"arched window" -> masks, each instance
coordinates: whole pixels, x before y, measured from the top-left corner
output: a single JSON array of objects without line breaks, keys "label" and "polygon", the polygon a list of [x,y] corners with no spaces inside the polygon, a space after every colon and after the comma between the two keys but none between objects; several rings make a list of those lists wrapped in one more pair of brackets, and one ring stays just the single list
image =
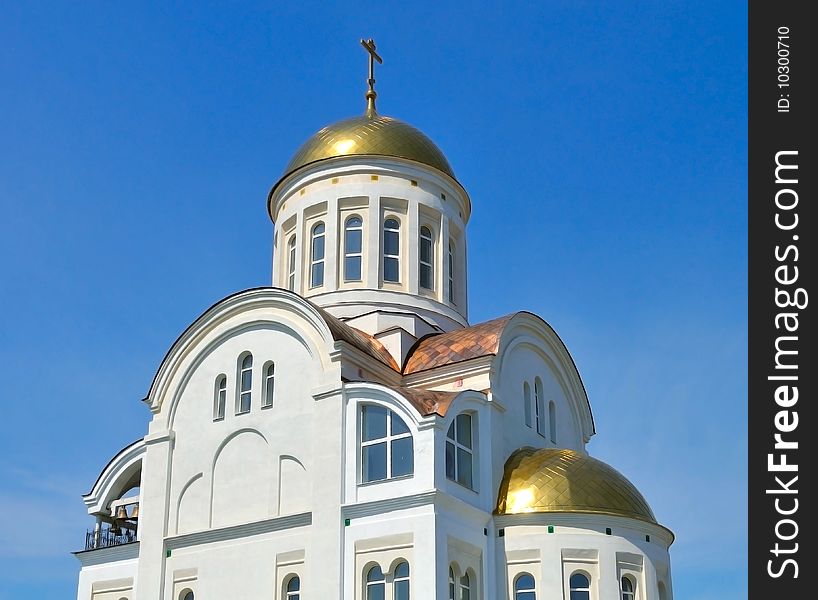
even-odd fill
[{"label": "arched window", "polygon": [[292,235],[289,239],[288,244],[288,281],[287,286],[290,291],[295,291],[296,259],[296,236]]},{"label": "arched window", "polygon": [[523,387],[524,403],[525,421],[525,425],[530,428],[532,425],[532,414],[531,397],[531,393],[530,386],[528,382],[524,382]]},{"label": "arched window", "polygon": [[252,354],[248,353],[241,358],[239,369],[239,395],[237,409],[237,413],[242,413],[249,412],[251,408],[252,371],[253,359]]},{"label": "arched window", "polygon": [[285,596],[285,600],[300,600],[300,579],[297,575],[293,575],[295,576],[290,577],[287,583],[285,590],[286,594]]},{"label": "arched window", "polygon": [[420,287],[430,290],[434,290],[434,246],[431,228],[425,226],[420,227],[419,244],[419,283]]},{"label": "arched window", "polygon": [[401,233],[399,232],[400,224],[396,219],[391,218],[384,221],[383,230],[383,280],[389,282],[400,282],[400,276],[399,251],[400,243],[399,238]]},{"label": "arched window", "polygon": [[393,600],[409,600],[410,596],[410,572],[408,562],[400,562],[395,568],[393,582]]},{"label": "arched window", "polygon": [[456,600],[456,585],[455,576],[454,572],[453,567],[449,566],[449,600]]},{"label": "arched window", "polygon": [[323,285],[324,281],[325,238],[325,226],[323,222],[319,222],[313,226],[312,230],[311,245],[311,264],[310,287],[319,287]]},{"label": "arched window", "polygon": [[275,384],[274,386],[275,372],[275,365],[273,362],[269,362],[266,366],[264,372],[263,392],[262,401],[262,408],[267,408],[273,406]]},{"label": "arched window", "polygon": [[385,600],[385,580],[384,575],[380,567],[376,565],[369,569],[366,578],[366,600]]},{"label": "arched window", "polygon": [[549,425],[550,441],[555,444],[557,438],[556,434],[557,430],[556,415],[556,407],[554,401],[550,401],[548,409],[549,417]]},{"label": "arched window", "polygon": [[536,430],[539,435],[545,436],[545,419],[542,383],[539,377],[536,377],[534,385],[534,406]]},{"label": "arched window", "polygon": [[379,405],[367,404],[361,406],[361,479],[362,483],[409,475],[413,474],[413,439],[410,431],[402,419],[392,411]]},{"label": "arched window", "polygon": [[454,269],[454,244],[452,240],[450,240],[448,246],[448,269],[449,291],[449,301],[451,304],[455,304],[455,292]]},{"label": "arched window", "polygon": [[514,600],[536,600],[536,596],[535,581],[532,575],[527,573],[523,573],[518,575],[514,582]]},{"label": "arched window", "polygon": [[179,596],[179,600],[194,600],[194,595],[193,591],[189,589],[186,589],[181,592]]},{"label": "arched window", "polygon": [[219,375],[216,379],[215,383],[214,398],[214,420],[223,419],[225,415],[226,403],[227,379],[225,375]]},{"label": "arched window", "polygon": [[447,434],[445,458],[446,477],[474,490],[473,473],[473,445],[472,416],[467,413],[461,413],[454,419],[449,428]]},{"label": "arched window", "polygon": [[471,600],[471,577],[467,571],[460,579],[460,600]]},{"label": "arched window", "polygon": [[590,581],[587,575],[581,572],[577,572],[572,574],[569,580],[570,595],[569,600],[590,600]]},{"label": "arched window", "polygon": [[362,244],[363,222],[361,218],[357,216],[352,216],[347,219],[345,224],[344,245],[344,281],[361,281],[362,277]]},{"label": "arched window", "polygon": [[635,588],[632,579],[624,575],[621,579],[621,600],[635,600]]}]

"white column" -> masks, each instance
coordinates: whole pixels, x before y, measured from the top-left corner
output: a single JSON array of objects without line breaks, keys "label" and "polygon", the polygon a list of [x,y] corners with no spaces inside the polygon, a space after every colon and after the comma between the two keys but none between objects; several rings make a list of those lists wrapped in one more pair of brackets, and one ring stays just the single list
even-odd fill
[{"label": "white column", "polygon": [[381,287],[380,282],[381,258],[382,232],[382,221],[380,201],[380,196],[374,196],[369,198],[369,208],[367,212],[367,219],[364,224],[364,228],[366,253],[364,257],[365,264],[363,265],[364,275],[363,287],[371,289],[377,289]]},{"label": "white column", "polygon": [[340,217],[338,209],[338,197],[332,196],[328,202],[326,220],[325,218],[326,227],[325,242],[324,291],[334,291],[338,289],[338,285],[340,266],[340,245],[339,241],[342,236],[341,230],[343,225],[340,221]]},{"label": "white column", "polygon": [[438,300],[449,305],[450,272],[449,271],[449,240],[450,236],[449,227],[449,218],[444,213],[442,216],[440,231],[440,238],[438,246],[439,250],[439,256],[435,257],[437,260],[437,264],[442,266],[438,270],[441,275],[441,280],[440,289],[442,293]]},{"label": "white column", "polygon": [[140,487],[140,495],[143,500],[140,507],[138,538],[140,543],[138,572],[135,584],[135,600],[162,600],[164,595],[164,579],[166,559],[164,541],[167,530],[168,496],[173,436],[173,432],[161,432],[148,435],[145,439],[146,451],[142,463],[142,477]]},{"label": "white column", "polygon": [[419,295],[419,207],[417,199],[413,197],[409,201],[407,209],[407,217],[403,233],[402,261],[406,262],[402,267],[402,273],[408,280],[401,282],[410,294]]},{"label": "white column", "polygon": [[344,441],[344,413],[343,390],[339,388],[315,397],[313,444],[312,507],[312,523],[305,565],[307,575],[304,579],[304,596],[310,598],[340,598],[343,588],[343,523],[340,510],[343,494],[345,446]]}]

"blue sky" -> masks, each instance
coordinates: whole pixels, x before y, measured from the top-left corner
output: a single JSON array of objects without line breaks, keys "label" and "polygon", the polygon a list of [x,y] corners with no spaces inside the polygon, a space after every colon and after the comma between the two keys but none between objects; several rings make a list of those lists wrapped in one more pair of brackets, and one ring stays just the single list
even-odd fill
[{"label": "blue sky", "polygon": [[540,314],[560,332],[580,368],[589,393],[598,432],[588,450],[619,469],[641,488],[660,520],[678,535],[671,550],[676,598],[729,600],[746,597],[747,91],[746,8],[743,2],[553,2],[482,5],[437,2],[342,4],[272,3],[5,3],[0,21],[0,116],[0,286],[0,363],[5,413],[0,425],[0,600],[73,597],[79,565],[69,552],[80,548],[89,524],[80,498],[115,451],[144,434],[150,413],[141,403],[159,362],[177,335],[211,303],[242,288],[270,284],[271,225],[265,213],[265,195],[298,145],[322,125],[363,111],[367,59],[357,39],[374,36],[386,64],[377,70],[378,108],[422,128],[443,149],[472,198],[474,210],[469,228],[470,306],[472,323],[524,308]]}]

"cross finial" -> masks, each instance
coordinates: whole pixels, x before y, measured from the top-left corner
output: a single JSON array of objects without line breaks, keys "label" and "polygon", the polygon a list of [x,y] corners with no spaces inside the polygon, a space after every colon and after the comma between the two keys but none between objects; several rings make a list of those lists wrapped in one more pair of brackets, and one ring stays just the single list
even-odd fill
[{"label": "cross finial", "polygon": [[368,89],[365,95],[367,100],[366,115],[371,116],[376,113],[375,106],[375,98],[378,96],[374,89],[375,80],[374,75],[374,62],[383,63],[382,58],[377,54],[374,39],[371,38],[367,40],[361,39],[360,42],[369,55],[369,66]]}]

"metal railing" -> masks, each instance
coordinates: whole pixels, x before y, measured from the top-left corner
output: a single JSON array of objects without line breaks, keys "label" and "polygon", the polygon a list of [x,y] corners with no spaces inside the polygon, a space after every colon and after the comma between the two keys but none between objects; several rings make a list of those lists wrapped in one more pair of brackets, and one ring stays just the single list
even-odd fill
[{"label": "metal railing", "polygon": [[116,546],[131,543],[137,541],[136,531],[124,528],[120,529],[108,528],[102,528],[98,530],[91,530],[86,532],[85,550],[92,550]]}]

